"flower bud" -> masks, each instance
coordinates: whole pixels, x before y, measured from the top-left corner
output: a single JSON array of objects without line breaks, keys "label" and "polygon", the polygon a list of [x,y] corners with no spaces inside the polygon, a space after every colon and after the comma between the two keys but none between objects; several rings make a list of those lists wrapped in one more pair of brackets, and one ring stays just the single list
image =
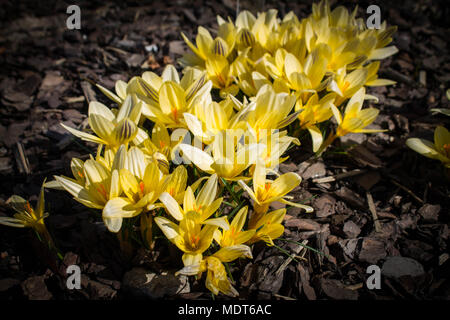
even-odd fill
[{"label": "flower bud", "polygon": [[119,122],[114,130],[114,137],[118,145],[127,143],[133,139],[137,134],[138,129],[135,123],[129,119],[127,118],[126,118]]}]

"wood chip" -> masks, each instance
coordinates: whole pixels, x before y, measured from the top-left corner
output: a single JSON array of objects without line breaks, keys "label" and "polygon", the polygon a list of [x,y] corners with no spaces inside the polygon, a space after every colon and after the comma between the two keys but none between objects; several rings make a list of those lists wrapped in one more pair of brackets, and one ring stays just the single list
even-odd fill
[{"label": "wood chip", "polygon": [[17,165],[18,165],[19,171],[20,173],[24,173],[28,175],[31,174],[31,171],[28,159],[24,151],[24,148],[22,143],[21,142],[17,142],[16,144],[16,148],[14,153]]}]

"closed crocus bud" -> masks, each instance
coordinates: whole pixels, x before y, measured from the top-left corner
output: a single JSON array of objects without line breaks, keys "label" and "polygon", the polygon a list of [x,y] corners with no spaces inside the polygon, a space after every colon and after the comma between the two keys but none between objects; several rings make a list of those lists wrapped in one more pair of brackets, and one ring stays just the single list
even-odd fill
[{"label": "closed crocus bud", "polygon": [[168,159],[167,161],[167,157],[163,154],[159,152],[155,152],[153,155],[154,159],[157,160],[158,166],[162,173],[167,175],[169,172],[170,165]]},{"label": "closed crocus bud", "polygon": [[145,96],[152,99],[153,101],[158,102],[159,102],[159,94],[157,90],[155,89],[149,84],[146,81],[139,77],[137,77],[136,79],[138,86],[139,84],[139,89],[141,89],[143,93],[144,91]]},{"label": "closed crocus bud", "polygon": [[224,56],[225,56],[226,58],[228,49],[227,50],[227,45],[224,40],[220,39],[222,38],[218,38],[214,40],[213,52],[214,54]]},{"label": "closed crocus bud", "polygon": [[134,139],[137,134],[138,130],[136,125],[134,122],[127,118],[125,118],[119,122],[114,130],[114,137],[118,145],[127,143],[133,139]]},{"label": "closed crocus bud", "polygon": [[205,73],[201,76],[187,89],[186,94],[186,101],[189,101],[199,90],[199,89],[203,87],[203,86],[206,82],[206,75]]},{"label": "closed crocus bud", "polygon": [[239,44],[245,47],[249,47],[253,46],[255,42],[255,38],[253,34],[246,28],[245,28],[241,30],[240,35],[238,38]]}]

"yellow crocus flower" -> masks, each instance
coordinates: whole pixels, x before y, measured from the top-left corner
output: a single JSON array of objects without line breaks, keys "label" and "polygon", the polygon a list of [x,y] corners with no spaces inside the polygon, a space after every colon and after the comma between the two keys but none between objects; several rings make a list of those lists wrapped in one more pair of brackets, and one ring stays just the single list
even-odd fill
[{"label": "yellow crocus flower", "polygon": [[307,103],[303,105],[301,100],[298,100],[295,109],[297,111],[301,111],[298,117],[300,124],[300,128],[308,130],[311,136],[313,145],[313,151],[316,152],[320,147],[323,141],[322,133],[316,125],[320,123],[329,120],[333,115],[332,107],[335,97],[335,93],[330,93],[325,96],[319,100],[318,95],[316,94],[312,95],[309,99]]},{"label": "yellow crocus flower", "polygon": [[283,220],[286,213],[286,209],[282,208],[284,209],[280,209],[266,213],[253,223],[255,224],[251,227],[256,230],[255,235],[246,243],[251,244],[259,241],[263,241],[270,246],[274,245],[273,240],[281,236],[284,232],[284,227],[281,223]]},{"label": "yellow crocus flower", "polygon": [[233,67],[229,62],[227,58],[221,55],[214,55],[207,60],[205,65],[208,79],[212,81],[214,88],[220,89],[220,95],[223,99],[229,94],[234,96],[238,93],[239,89],[237,85],[233,83],[234,79]]},{"label": "yellow crocus flower", "polygon": [[163,175],[155,161],[150,161],[146,159],[144,154],[138,147],[133,147],[128,151],[124,150],[125,158],[123,166],[119,170],[119,174],[120,186],[126,197],[117,196],[109,199],[103,209],[103,217],[114,220],[115,224],[107,226],[111,232],[119,232],[123,218],[130,218],[138,215],[144,211],[149,211],[159,206],[155,203],[160,195],[165,189],[170,178]]},{"label": "yellow crocus flower", "polygon": [[189,186],[184,193],[183,208],[178,204],[178,202],[170,193],[166,192],[162,193],[159,198],[170,215],[180,222],[189,215],[197,224],[214,224],[228,229],[225,218],[223,217],[209,219],[219,208],[224,198],[216,198],[218,186],[217,175],[213,174],[208,179],[204,186],[200,190],[196,198],[194,195],[194,190]]},{"label": "yellow crocus flower", "polygon": [[442,126],[437,126],[434,132],[434,143],[430,141],[422,139],[416,138],[410,138],[406,141],[406,145],[410,148],[424,156],[433,159],[439,160],[444,164],[446,168],[450,168],[450,133],[446,128]]},{"label": "yellow crocus flower", "polygon": [[37,232],[37,233],[48,245],[53,246],[53,241],[48,231],[44,222],[44,219],[50,215],[45,212],[44,190],[45,180],[41,188],[39,197],[36,208],[32,208],[29,202],[18,195],[13,195],[6,201],[16,212],[13,217],[0,217],[0,224],[7,226],[21,228],[31,228]]},{"label": "yellow crocus flower", "polygon": [[181,132],[182,134],[176,140],[174,136],[170,136],[166,126],[158,122],[157,121],[152,129],[152,133],[151,138],[145,136],[142,141],[138,146],[143,152],[153,158],[157,162],[160,169],[164,174],[168,174],[170,165],[169,160],[175,159],[175,153],[179,145],[182,141],[187,131],[187,129],[185,133]]},{"label": "yellow crocus flower", "polygon": [[239,210],[229,226],[229,230],[223,230],[221,233],[218,229],[214,234],[214,238],[221,247],[226,247],[240,245],[246,242],[254,236],[255,230],[250,230],[244,231],[243,228],[247,218],[248,207],[244,207]]},{"label": "yellow crocus flower", "polygon": [[164,217],[156,217],[155,221],[168,239],[184,252],[183,257],[183,262],[185,266],[196,265],[202,261],[202,255],[205,250],[209,248],[213,239],[214,232],[220,227],[224,229],[228,228],[225,217],[214,218],[208,219],[219,207],[223,198],[215,199],[217,188],[217,175],[212,175],[200,191],[196,199],[190,186],[186,191],[184,197],[183,210],[178,204],[175,199],[166,192],[161,195],[160,199],[171,216],[175,219],[179,221],[178,225]]},{"label": "yellow crocus flower", "polygon": [[255,213],[250,220],[249,224],[249,228],[253,228],[255,224],[264,213],[266,213],[271,203],[277,201],[290,205],[305,209],[308,213],[314,210],[310,207],[302,204],[290,202],[286,200],[286,195],[301,183],[301,178],[298,174],[291,172],[286,173],[273,180],[266,179],[266,174],[267,172],[264,163],[261,161],[257,161],[253,175],[253,190],[242,180],[238,181],[239,185],[247,192],[254,202]]},{"label": "yellow crocus flower", "polygon": [[297,113],[290,114],[295,104],[296,99],[294,95],[290,95],[285,93],[276,93],[270,85],[264,85],[259,91],[253,102],[250,103],[237,114],[236,117],[237,121],[233,126],[233,128],[238,129],[249,130],[253,132],[258,142],[262,139],[265,139],[274,130],[283,128],[293,122],[299,114]]},{"label": "yellow crocus flower", "polygon": [[196,138],[200,139],[203,144],[210,144],[214,140],[214,136],[221,131],[229,128],[231,123],[230,115],[233,113],[232,105],[224,100],[221,103],[213,102],[206,104],[197,105],[193,111],[193,113],[184,113],[183,115],[188,128],[193,133]]},{"label": "yellow crocus flower", "polygon": [[234,181],[247,178],[239,175],[252,164],[254,164],[256,159],[263,151],[261,145],[255,144],[250,144],[245,146],[238,142],[242,133],[232,136],[229,130],[220,132],[215,136],[214,141],[209,147],[212,152],[212,156],[199,148],[185,144],[180,144],[180,149],[183,153],[183,157],[185,157],[201,170],[209,174],[216,173],[218,176],[227,180]]},{"label": "yellow crocus flower", "polygon": [[341,137],[351,132],[360,133],[367,133],[382,132],[385,130],[368,129],[364,129],[375,120],[378,115],[379,110],[375,108],[371,108],[361,109],[366,96],[364,87],[362,87],[353,95],[347,104],[343,117],[338,109],[333,104],[331,107],[334,115],[338,124],[335,137]]},{"label": "yellow crocus flower", "polygon": [[364,68],[355,70],[347,74],[346,68],[342,68],[337,71],[335,78],[331,80],[328,86],[328,90],[335,92],[338,96],[335,101],[335,106],[340,106],[344,101],[353,96],[361,89],[366,82],[368,74],[368,70]]},{"label": "yellow crocus flower", "polygon": [[238,293],[232,285],[229,279],[228,279],[226,270],[222,262],[230,262],[240,258],[253,258],[250,248],[246,245],[240,245],[236,245],[224,247],[212,255],[201,259],[201,260],[192,261],[192,263],[187,265],[182,269],[177,272],[177,274],[196,275],[200,278],[203,272],[207,271],[207,275],[205,285],[215,296],[221,292],[226,295],[233,297],[238,296]]},{"label": "yellow crocus flower", "polygon": [[104,105],[96,101],[93,101],[89,104],[88,117],[89,124],[91,128],[96,135],[89,134],[69,127],[61,123],[64,128],[77,137],[81,138],[83,140],[105,145],[116,150],[121,144],[126,144],[134,139],[138,133],[137,123],[139,122],[141,111],[141,103],[136,101],[130,94],[125,100],[118,111],[115,113]]},{"label": "yellow crocus flower", "polygon": [[[96,209],[103,209],[109,200],[120,196],[121,192],[121,187],[119,177],[118,165],[120,161],[117,161],[112,168],[108,168],[92,159],[84,161],[82,170],[77,171],[76,179],[72,179],[64,176],[54,176],[58,185],[51,184],[47,187],[55,187],[58,189],[63,189],[70,193],[74,198],[77,201],[88,207]],[[103,214],[103,221],[110,231],[117,232],[120,228],[122,219],[114,217],[109,217]],[[84,177],[78,180],[77,174]],[[119,148],[118,155],[121,153]]]},{"label": "yellow crocus flower", "polygon": [[134,77],[128,85],[127,92],[136,94],[143,103],[142,114],[154,122],[158,122],[164,125],[168,128],[185,127],[183,113],[188,111],[196,104],[211,101],[210,92],[212,85],[211,81],[206,81],[206,75],[202,72],[193,68],[188,68],[180,81],[176,68],[171,65],[167,65],[160,77],[152,72],[144,72],[141,77]]},{"label": "yellow crocus flower", "polygon": [[330,134],[327,139],[323,143],[317,153],[321,154],[336,138],[341,137],[349,133],[370,133],[383,132],[386,130],[370,129],[365,128],[372,123],[376,118],[378,116],[379,110],[375,108],[370,108],[362,109],[362,106],[367,95],[365,93],[365,89],[363,86],[354,94],[348,102],[343,117],[337,106],[331,105],[332,110],[337,122],[338,126],[335,134]]}]

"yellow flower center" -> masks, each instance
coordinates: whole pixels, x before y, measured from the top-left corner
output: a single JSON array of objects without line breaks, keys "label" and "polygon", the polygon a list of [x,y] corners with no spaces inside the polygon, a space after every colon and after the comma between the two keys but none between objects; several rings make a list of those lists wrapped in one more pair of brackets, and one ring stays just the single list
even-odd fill
[{"label": "yellow flower center", "polygon": [[191,239],[191,246],[193,249],[197,248],[200,238],[198,235],[192,235],[190,241]]}]

